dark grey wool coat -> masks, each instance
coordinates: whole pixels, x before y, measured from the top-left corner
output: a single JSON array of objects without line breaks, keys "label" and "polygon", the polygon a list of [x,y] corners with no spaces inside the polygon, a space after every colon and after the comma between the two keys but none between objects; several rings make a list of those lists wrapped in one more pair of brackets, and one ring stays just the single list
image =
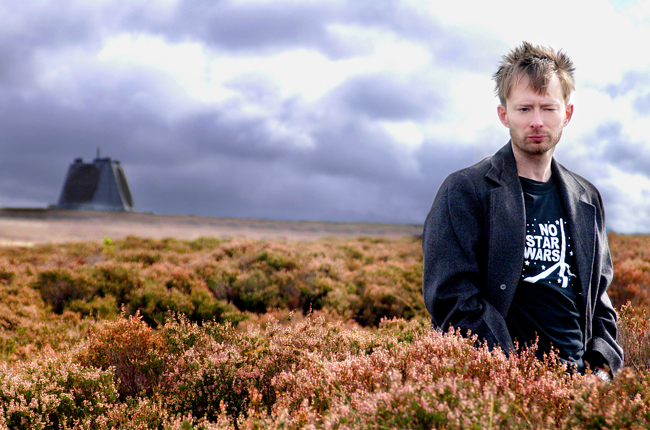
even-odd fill
[{"label": "dark grey wool coat", "polygon": [[[424,226],[423,244],[424,262],[423,289],[425,304],[431,316],[433,327],[445,330],[451,326],[467,330],[485,340],[490,347],[499,346],[507,353],[515,348],[505,322],[521,274],[524,258],[526,226],[524,201],[513,152],[510,142],[493,155],[472,166],[451,174],[440,187]],[[615,373],[623,365],[623,351],[616,342],[617,330],[616,326],[617,316],[606,291],[614,276],[607,239],[603,207],[600,195],[593,185],[553,160],[552,168],[571,233],[578,275],[579,305],[584,318],[581,322],[584,335],[585,360],[595,367],[607,363]]]}]

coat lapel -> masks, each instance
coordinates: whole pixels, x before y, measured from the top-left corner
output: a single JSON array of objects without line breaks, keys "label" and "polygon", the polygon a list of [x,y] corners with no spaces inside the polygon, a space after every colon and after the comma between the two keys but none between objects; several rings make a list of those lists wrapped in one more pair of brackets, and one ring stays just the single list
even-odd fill
[{"label": "coat lapel", "polygon": [[500,185],[491,190],[490,194],[489,221],[489,230],[487,292],[487,299],[505,318],[508,312],[518,284],[523,265],[525,237],[525,208],[522,190],[517,171],[514,156],[509,143],[499,151],[492,159],[492,167],[485,176]]},{"label": "coat lapel", "polygon": [[579,286],[585,298],[589,297],[589,293],[593,261],[592,257],[595,251],[596,235],[596,208],[582,197],[586,191],[582,185],[562,166],[554,160],[552,165],[553,173],[559,179],[557,183],[569,227],[579,281]]},{"label": "coat lapel", "polygon": [[[492,166],[485,177],[499,185],[490,191],[489,223],[489,235],[487,270],[487,300],[506,318],[517,287],[523,266],[526,228],[524,197],[516,168],[516,164],[510,142],[492,157]],[[577,286],[585,302],[583,306],[589,307],[588,301],[596,239],[596,208],[583,197],[586,191],[571,173],[553,159],[552,170],[555,177],[569,227],[579,281]]]}]

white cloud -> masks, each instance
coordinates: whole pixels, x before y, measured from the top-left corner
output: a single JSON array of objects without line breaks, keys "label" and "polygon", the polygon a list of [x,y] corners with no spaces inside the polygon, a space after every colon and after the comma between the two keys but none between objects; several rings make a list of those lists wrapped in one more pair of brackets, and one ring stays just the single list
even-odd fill
[{"label": "white cloud", "polygon": [[[440,179],[465,160],[475,161],[496,151],[509,137],[498,120],[491,76],[501,56],[524,40],[564,49],[576,64],[575,116],[565,132],[556,156],[603,189],[611,227],[621,231],[650,231],[649,191],[650,141],[650,51],[643,48],[650,35],[650,2],[610,2],[603,0],[553,0],[533,6],[512,0],[494,2],[474,1],[410,0],[360,3],[349,0],[233,0],[195,3],[178,0],[91,1],[87,0],[19,2],[0,0],[0,110],[0,146],[5,164],[0,165],[0,181],[29,183],[22,197],[0,190],[0,201],[37,201],[48,186],[54,202],[61,186],[50,178],[27,173],[27,153],[53,151],[65,159],[94,152],[99,143],[127,166],[131,162],[141,169],[135,189],[148,189],[148,209],[165,213],[181,211],[165,202],[176,197],[191,206],[193,193],[203,182],[226,181],[210,199],[197,191],[197,203],[180,212],[216,215],[226,206],[231,214],[272,214],[277,217],[363,220],[367,214],[399,214],[399,221],[422,222]],[[175,193],[156,203],[152,196],[166,195],[165,174],[153,175],[160,180],[145,183],[150,172],[163,171],[173,163],[178,171],[192,171],[191,180],[174,183]],[[416,208],[406,213],[399,208],[374,207],[378,201]],[[302,207],[307,192],[327,193],[326,203],[315,197]],[[250,188],[267,197],[262,204],[249,192]],[[282,194],[276,188],[293,189],[302,191]]]},{"label": "white cloud", "polygon": [[394,138],[398,142],[403,144],[409,148],[416,148],[420,146],[424,140],[424,136],[418,125],[412,121],[403,121],[397,122],[383,121],[382,125]]},{"label": "white cloud", "polygon": [[146,34],[120,34],[105,41],[103,48],[96,54],[97,61],[116,71],[123,71],[140,67],[150,68],[154,74],[164,74],[180,86],[186,95],[197,100],[207,102],[224,99],[229,94],[220,87],[211,84],[208,74],[208,58],[202,45],[196,42],[170,44],[160,37]]},{"label": "white cloud", "polygon": [[621,233],[635,233],[648,232],[648,220],[650,220],[650,178],[642,174],[626,172],[613,168],[608,168],[609,178],[600,182],[601,191],[609,192],[616,195],[616,199],[609,199],[606,206],[607,222],[608,228]]}]

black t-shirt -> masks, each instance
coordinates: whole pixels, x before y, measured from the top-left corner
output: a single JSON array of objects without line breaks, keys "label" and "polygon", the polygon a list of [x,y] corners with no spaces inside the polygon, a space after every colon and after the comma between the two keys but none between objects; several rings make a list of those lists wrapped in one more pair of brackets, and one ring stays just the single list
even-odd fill
[{"label": "black t-shirt", "polygon": [[584,367],[582,357],[584,353],[583,336],[580,323],[581,317],[578,304],[576,274],[570,234],[556,185],[552,178],[546,183],[520,178],[524,194],[526,213],[526,237],[524,263],[521,278],[510,309],[506,322],[512,338],[518,340],[520,346],[528,346],[538,337],[538,357],[542,357],[543,353],[550,351],[551,345],[560,352],[560,358],[576,365],[580,372]]}]

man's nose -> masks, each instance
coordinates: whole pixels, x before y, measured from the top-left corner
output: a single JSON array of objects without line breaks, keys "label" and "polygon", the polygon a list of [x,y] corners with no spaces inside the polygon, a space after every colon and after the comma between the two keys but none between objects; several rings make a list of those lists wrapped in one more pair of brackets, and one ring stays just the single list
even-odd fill
[{"label": "man's nose", "polygon": [[531,128],[540,128],[544,125],[543,124],[541,113],[541,109],[536,108],[534,109],[533,110],[533,115],[531,123]]}]

